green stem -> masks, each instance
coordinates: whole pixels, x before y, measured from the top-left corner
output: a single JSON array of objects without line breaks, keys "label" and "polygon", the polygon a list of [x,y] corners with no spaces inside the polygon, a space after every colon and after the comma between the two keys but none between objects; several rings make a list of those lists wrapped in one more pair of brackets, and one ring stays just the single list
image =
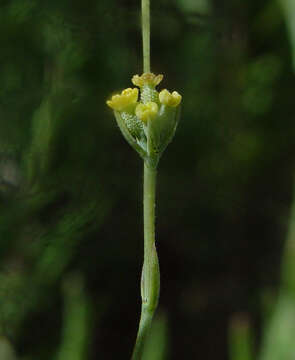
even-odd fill
[{"label": "green stem", "polygon": [[[142,356],[144,344],[151,325],[154,313],[157,307],[160,287],[160,279],[159,264],[155,244],[155,208],[156,186],[156,176],[157,172],[156,168],[148,164],[152,163],[151,159],[145,159],[148,161],[144,163],[144,188],[143,194],[144,216],[144,260],[141,281],[141,294],[142,300],[141,315],[137,337],[132,357],[132,360],[140,360]],[[142,0],[142,29],[143,51],[143,72],[150,72],[150,0]]]},{"label": "green stem", "polygon": [[141,359],[145,340],[150,328],[154,313],[157,307],[160,287],[160,278],[158,258],[155,245],[155,206],[156,184],[156,169],[149,166],[145,163],[144,166],[144,262],[142,272],[141,288],[142,304],[140,323],[136,342],[132,358],[132,360],[137,360]]},{"label": "green stem", "polygon": [[142,0],[142,30],[143,50],[143,68],[144,72],[150,72],[150,0]]}]

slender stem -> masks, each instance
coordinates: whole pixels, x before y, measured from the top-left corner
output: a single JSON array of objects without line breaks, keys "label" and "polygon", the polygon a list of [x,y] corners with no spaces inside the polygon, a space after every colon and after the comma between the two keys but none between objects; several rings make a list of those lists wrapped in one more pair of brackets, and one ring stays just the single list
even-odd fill
[{"label": "slender stem", "polygon": [[141,359],[144,343],[151,325],[152,319],[158,303],[160,283],[160,278],[158,258],[155,245],[155,207],[156,185],[156,169],[149,167],[145,162],[144,167],[144,262],[142,272],[141,289],[142,303],[141,316],[137,338],[132,358],[132,360],[137,360]]},{"label": "slender stem", "polygon": [[142,30],[143,50],[143,68],[144,72],[150,72],[150,0],[142,0]]},{"label": "slender stem", "polygon": [[[155,245],[155,208],[156,186],[156,176],[157,172],[156,168],[149,165],[148,163],[144,162],[144,181],[143,194],[144,216],[144,260],[141,281],[141,292],[142,302],[141,315],[137,337],[132,357],[132,360],[140,360],[142,356],[144,344],[150,328],[154,313],[157,307],[160,287],[160,275],[158,258]],[[142,0],[142,29],[143,51],[143,72],[150,72],[150,0]]]}]

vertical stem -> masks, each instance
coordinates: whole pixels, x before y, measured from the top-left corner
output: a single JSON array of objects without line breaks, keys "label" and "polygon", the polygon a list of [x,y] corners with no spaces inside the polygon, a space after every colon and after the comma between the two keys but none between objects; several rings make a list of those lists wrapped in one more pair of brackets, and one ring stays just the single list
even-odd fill
[{"label": "vertical stem", "polygon": [[[141,292],[142,302],[141,315],[137,337],[132,357],[132,360],[140,360],[142,357],[144,343],[150,328],[154,313],[157,307],[160,287],[160,279],[159,264],[155,244],[155,208],[156,186],[156,176],[157,172],[156,168],[151,166],[147,163],[144,163],[144,185],[143,194],[144,216],[144,260],[141,281]],[[143,72],[150,72],[150,0],[142,0],[142,29],[143,51]],[[148,135],[148,145],[150,140]]]},{"label": "vertical stem", "polygon": [[156,309],[158,302],[160,283],[159,264],[155,244],[155,206],[156,184],[156,169],[148,166],[145,162],[144,167],[144,261],[142,273],[141,288],[142,303],[141,316],[137,338],[132,358],[132,360],[137,360],[141,359],[144,343],[150,327],[154,313]]},{"label": "vertical stem", "polygon": [[143,50],[143,68],[144,72],[150,72],[150,0],[142,0],[142,30]]}]

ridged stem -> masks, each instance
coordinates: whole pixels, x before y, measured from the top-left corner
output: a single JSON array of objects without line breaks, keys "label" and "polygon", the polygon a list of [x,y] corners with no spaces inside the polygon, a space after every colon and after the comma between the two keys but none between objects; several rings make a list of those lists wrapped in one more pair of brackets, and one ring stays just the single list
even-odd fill
[{"label": "ridged stem", "polygon": [[[141,360],[145,341],[150,329],[152,321],[158,302],[160,283],[160,275],[158,258],[155,245],[155,211],[156,189],[156,177],[157,173],[156,166],[152,166],[152,159],[147,159],[144,163],[143,209],[144,211],[144,261],[142,270],[141,285],[141,292],[142,302],[140,322],[135,346],[133,351],[132,360]],[[150,72],[150,0],[142,0],[142,29],[143,51],[143,72]],[[149,137],[147,141],[149,145]]]},{"label": "ridged stem", "polygon": [[132,360],[140,360],[142,357],[144,343],[150,328],[154,313],[157,307],[159,294],[160,282],[160,276],[158,258],[155,245],[155,208],[156,186],[156,176],[157,172],[155,168],[151,167],[145,163],[144,166],[144,223],[144,262],[142,271],[141,286],[141,292],[142,302],[141,315],[135,348],[133,353]]},{"label": "ridged stem", "polygon": [[143,51],[143,68],[144,72],[150,72],[150,0],[142,0],[141,4],[142,6],[142,31]]}]

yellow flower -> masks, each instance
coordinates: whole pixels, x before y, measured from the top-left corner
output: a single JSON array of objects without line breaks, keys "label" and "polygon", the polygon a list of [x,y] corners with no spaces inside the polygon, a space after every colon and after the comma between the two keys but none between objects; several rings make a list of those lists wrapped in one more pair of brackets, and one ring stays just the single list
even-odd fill
[{"label": "yellow flower", "polygon": [[166,88],[159,93],[159,102],[163,104],[171,107],[175,107],[179,105],[182,99],[182,97],[178,92],[174,91],[173,90],[172,95]]},{"label": "yellow flower", "polygon": [[136,104],[138,97],[138,92],[139,92],[137,88],[127,88],[120,93],[122,94],[117,94],[113,96],[112,96],[111,100],[107,100],[107,105],[113,109],[118,111],[122,111],[127,107],[132,104]]},{"label": "yellow flower", "polygon": [[145,122],[153,118],[157,115],[158,111],[158,105],[154,102],[149,102],[145,104],[143,104],[141,103],[137,105],[135,112],[137,117],[142,121]]},{"label": "yellow flower", "polygon": [[144,73],[140,76],[138,75],[134,75],[132,78],[132,83],[136,86],[141,87],[144,85],[150,85],[155,87],[156,86],[162,81],[163,77],[163,75],[162,74],[156,75],[152,73]]}]

